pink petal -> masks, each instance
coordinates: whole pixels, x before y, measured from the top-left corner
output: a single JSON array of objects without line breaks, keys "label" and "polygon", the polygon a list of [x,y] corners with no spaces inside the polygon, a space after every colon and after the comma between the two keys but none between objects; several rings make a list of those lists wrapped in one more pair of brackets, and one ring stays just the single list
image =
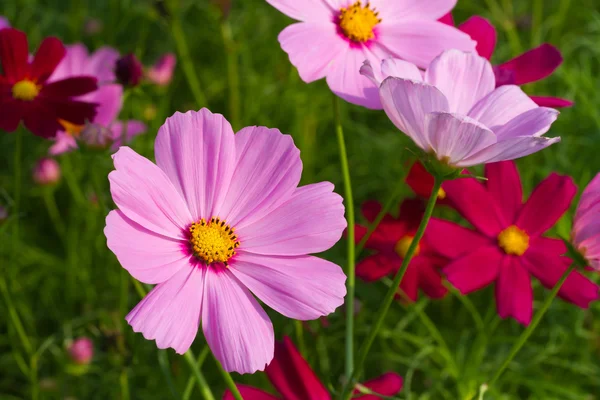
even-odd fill
[{"label": "pink petal", "polygon": [[562,63],[563,59],[560,51],[550,44],[545,43],[540,46],[525,53],[497,67],[500,71],[510,71],[514,74],[515,84],[520,85],[540,80],[552,74]]},{"label": "pink petal", "polygon": [[377,10],[380,11],[381,18],[387,20],[436,20],[448,13],[455,7],[457,0],[426,0],[428,1],[414,0],[392,1],[386,0],[370,0],[370,4]]},{"label": "pink petal", "polygon": [[[289,56],[290,61],[298,70],[298,72],[303,81],[309,83],[327,76],[332,69],[334,64],[343,62],[342,56],[349,46],[348,42],[341,38],[337,32],[337,26],[329,21],[323,22],[303,22],[293,24],[287,27],[279,34],[278,39],[282,48]],[[358,66],[354,72],[358,73]]]},{"label": "pink petal", "polygon": [[587,185],[581,196],[576,212],[573,225],[574,242],[576,246],[580,247],[583,242],[595,236],[600,233],[600,218],[597,217],[600,215],[600,174],[597,174],[595,178]]},{"label": "pink petal", "polygon": [[411,261],[399,286],[399,289],[404,292],[405,296],[396,295],[397,299],[407,299],[414,302],[418,300],[419,290],[419,274],[418,267]]},{"label": "pink petal", "polygon": [[49,152],[50,155],[57,155],[72,151],[73,150],[78,148],[75,138],[67,133],[62,131],[58,131],[56,135],[54,144],[50,147]]},{"label": "pink petal", "polygon": [[320,0],[305,0],[300,3],[296,0],[266,0],[269,4],[288,16],[294,19],[302,21],[330,22],[338,10],[333,8],[328,1]]},{"label": "pink petal", "polygon": [[[392,372],[388,372],[374,379],[372,379],[362,384],[364,386],[368,388],[374,392],[386,396],[394,396],[402,390],[403,384],[403,380],[401,376],[397,374]],[[376,400],[380,399],[380,397],[373,395],[367,395],[358,397],[362,400]]]},{"label": "pink petal", "polygon": [[84,75],[94,76],[91,71],[86,71],[86,66],[88,55],[88,51],[85,45],[79,43],[67,46],[66,47],[66,54],[46,82],[50,83],[73,77]]},{"label": "pink petal", "polygon": [[[237,387],[244,400],[278,400],[278,398],[259,389],[249,386],[240,384],[236,384]],[[228,389],[223,396],[223,400],[235,400],[233,395]]]},{"label": "pink petal", "polygon": [[520,177],[516,165],[513,161],[506,161],[502,162],[485,164],[485,175],[488,180],[485,182],[488,191],[493,198],[497,199],[498,203],[503,206],[498,209],[504,216],[504,220],[510,222],[515,220],[523,204],[523,197]]},{"label": "pink petal", "polygon": [[512,317],[520,323],[526,326],[531,322],[533,307],[533,295],[530,278],[528,272],[523,266],[519,258],[508,256],[503,259],[495,289],[498,314],[502,318]]},{"label": "pink petal", "polygon": [[0,16],[0,29],[9,28],[11,26],[7,18]]},{"label": "pink petal", "polygon": [[490,62],[474,53],[466,53],[456,50],[450,50],[443,53],[432,61],[425,74],[425,81],[439,89],[448,100],[451,112],[467,115],[471,109],[476,103],[494,90],[495,86],[495,78]]},{"label": "pink petal", "polygon": [[433,86],[424,83],[390,77],[383,82],[380,89],[380,99],[386,114],[398,129],[407,135],[421,148],[425,150],[429,150],[429,146],[424,126],[425,122],[425,115],[432,112],[448,112],[449,108],[447,100],[439,90]]},{"label": "pink petal", "polygon": [[[147,126],[143,122],[134,120],[128,120],[126,126],[127,128],[125,132],[126,139],[127,143],[131,141],[134,137],[143,133],[147,130]],[[113,144],[111,149],[115,150],[122,145],[123,133],[123,125],[124,125],[122,121],[117,121],[110,125],[110,132],[112,136]]]},{"label": "pink petal", "polygon": [[113,210],[108,214],[104,231],[107,241],[108,248],[116,255],[120,263],[135,279],[148,284],[156,284],[161,283],[169,279],[181,269],[190,266],[190,257],[187,242],[182,240],[177,240],[157,234],[148,230],[126,217],[121,211]]},{"label": "pink petal", "polygon": [[208,268],[205,279],[205,286],[202,311],[202,322],[204,334],[207,342],[214,355],[228,372],[251,373],[264,369],[272,360],[274,349],[274,336],[273,327],[267,315],[258,303],[249,292],[233,275],[229,270]]},{"label": "pink petal", "polygon": [[114,73],[116,61],[120,56],[118,50],[104,45],[97,50],[89,57],[87,67],[92,75],[98,78],[99,83],[110,82],[114,82],[116,78]]},{"label": "pink petal", "polygon": [[356,276],[357,276],[364,281],[369,282],[377,281],[395,271],[400,267],[402,260],[395,254],[378,253],[373,255],[368,256],[361,261],[356,266]]},{"label": "pink petal", "polygon": [[436,253],[452,260],[461,257],[475,249],[488,245],[495,244],[495,240],[484,236],[476,231],[464,227],[453,222],[435,218],[432,218],[427,227],[424,238],[430,248]]},{"label": "pink petal", "polygon": [[163,126],[159,130],[155,143],[155,153],[157,164],[166,174],[188,205],[194,222],[202,218],[208,219],[214,216],[219,216],[220,207],[231,181],[235,165],[235,146],[233,131],[229,123],[221,114],[214,114],[205,108],[197,112],[189,111],[184,114],[178,112],[168,118]]},{"label": "pink petal", "polygon": [[477,120],[494,131],[500,126],[504,125],[518,116],[530,110],[537,108],[536,104],[517,86],[511,85],[505,85],[497,88],[481,100],[469,111],[468,115],[472,118]]},{"label": "pink petal", "polygon": [[494,130],[500,141],[521,136],[534,136],[539,137],[546,133],[550,128],[553,122],[557,119],[559,112],[550,108],[538,107],[523,113],[513,119],[504,125]]},{"label": "pink petal", "polygon": [[425,131],[429,138],[429,143],[439,160],[446,160],[451,165],[457,164],[464,159],[491,145],[496,142],[496,135],[478,122],[470,118],[455,114],[435,112],[425,115]]},{"label": "pink petal", "polygon": [[463,294],[467,294],[479,290],[493,282],[497,278],[501,264],[505,256],[496,245],[475,248],[469,253],[459,258],[452,262],[443,269],[448,281],[454,286]]},{"label": "pink petal", "polygon": [[172,348],[179,354],[183,354],[189,349],[195,338],[199,327],[205,281],[205,270],[200,268],[190,266],[182,269],[166,281],[156,286],[125,318],[135,332],[142,333],[147,340],[156,340],[157,347],[161,349]]},{"label": "pink petal", "polygon": [[381,70],[383,79],[384,79],[390,76],[400,78],[416,81],[422,81],[423,79],[421,71],[414,64],[398,59],[394,58],[390,58],[382,61]]},{"label": "pink petal", "polygon": [[516,222],[517,226],[526,231],[529,236],[537,236],[542,234],[554,225],[569,208],[572,201],[577,192],[577,188],[571,177],[553,173],[534,189],[529,199],[523,207]]},{"label": "pink petal", "polygon": [[468,35],[455,28],[437,21],[416,20],[396,21],[385,22],[385,20],[377,26],[378,32],[377,40],[381,46],[385,47],[391,55],[415,64],[419,67],[426,68],[443,50],[454,49],[465,51],[474,51],[476,43]]},{"label": "pink petal", "polygon": [[121,111],[123,98],[123,89],[121,85],[115,84],[108,84],[99,87],[97,91],[90,93],[89,95],[81,96],[78,100],[86,101],[98,104],[97,113],[93,121],[89,121],[104,126],[108,126],[115,120]]},{"label": "pink petal", "polygon": [[290,199],[298,186],[302,170],[302,165],[299,155],[299,151],[290,135],[283,135],[279,130],[262,127],[247,127],[238,132],[235,136],[235,152],[237,156],[233,173],[227,194],[224,198],[219,214],[233,227],[241,229],[262,218]]},{"label": "pink petal", "polygon": [[489,60],[493,54],[495,49],[497,38],[496,28],[485,18],[478,16],[473,16],[459,26],[460,30],[468,34],[471,38],[477,42],[476,50],[479,55]]},{"label": "pink petal", "polygon": [[296,257],[276,257],[251,254],[240,251],[232,261],[229,270],[245,286],[267,305],[287,317],[300,320],[310,320],[330,314],[343,303],[343,299],[346,293],[345,282],[346,278],[341,268],[337,265],[317,257],[308,256]]},{"label": "pink petal", "polygon": [[538,105],[542,107],[558,108],[569,107],[574,105],[573,101],[561,98],[555,97],[531,96],[530,96],[533,101]]},{"label": "pink petal", "polygon": [[116,169],[109,174],[110,187],[113,200],[120,210],[130,219],[149,230],[162,235],[176,239],[185,239],[185,232],[190,224],[194,222],[186,205],[169,179],[160,168],[128,147],[121,147],[117,153],[113,155],[114,164]]}]

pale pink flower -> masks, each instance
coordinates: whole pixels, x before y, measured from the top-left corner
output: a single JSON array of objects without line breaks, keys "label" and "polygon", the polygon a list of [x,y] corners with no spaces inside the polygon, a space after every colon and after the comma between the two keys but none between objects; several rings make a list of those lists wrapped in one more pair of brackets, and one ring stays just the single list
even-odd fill
[{"label": "pale pink flower", "polygon": [[572,235],[574,245],[587,260],[592,268],[600,271],[600,174],[598,174],[587,186],[582,195],[575,215]]},{"label": "pale pink flower", "polygon": [[[488,60],[474,53],[466,53],[456,50],[448,50],[434,60],[423,76],[415,65],[397,60],[384,61],[383,71],[393,75],[386,78],[380,88],[380,95],[384,110],[396,127],[409,136],[416,145],[442,162],[456,168],[514,159],[531,154],[560,141],[560,137],[552,138],[543,137],[558,116],[558,111],[550,108],[540,107],[517,86],[508,84],[495,89],[495,76],[491,65]],[[371,74],[368,66],[362,72],[376,80],[376,74]]]},{"label": "pale pink flower", "polygon": [[90,363],[93,357],[94,351],[93,344],[92,340],[86,337],[77,338],[69,347],[68,352],[70,357],[76,364],[85,365]]},{"label": "pale pink flower", "polygon": [[146,73],[146,77],[152,82],[158,85],[164,86],[169,84],[172,78],[176,64],[176,56],[172,53],[167,53],[160,57],[154,65],[148,69]]},{"label": "pale pink flower", "polygon": [[380,60],[394,57],[403,59],[424,68],[444,50],[454,48],[467,51],[475,50],[476,43],[466,34],[437,20],[454,7],[458,0],[372,0],[366,1],[342,0],[266,0],[273,6],[285,14],[301,22],[289,26],[280,33],[279,40],[282,48],[289,56],[291,63],[297,68],[301,78],[307,83],[326,77],[330,89],[337,95],[349,102],[371,108],[381,108],[376,87],[358,72],[364,60],[369,60],[375,68],[379,68]]},{"label": "pale pink flower", "polygon": [[145,283],[158,285],[125,317],[134,330],[155,341],[159,348],[173,347],[178,353],[185,353],[191,345],[201,323],[207,343],[226,370],[248,373],[264,369],[274,355],[274,333],[270,320],[251,292],[266,304],[289,318],[308,320],[329,314],[343,303],[345,276],[338,265],[307,254],[325,251],[339,240],[346,225],[342,198],[333,191],[333,184],[325,182],[298,187],[302,168],[299,152],[290,136],[266,127],[247,127],[234,134],[230,124],[220,115],[203,109],[198,112],[176,113],[160,128],[155,144],[156,165],[127,147],[122,147],[113,157],[116,170],[109,175],[113,199],[119,208],[108,215],[105,231],[109,248],[115,253],[121,264],[133,277]]},{"label": "pale pink flower", "polygon": [[33,171],[33,179],[37,184],[42,185],[51,185],[56,184],[60,180],[61,176],[61,172],[60,167],[56,160],[49,158],[41,158],[36,164]]},{"label": "pale pink flower", "polygon": [[8,19],[2,16],[0,16],[0,29],[8,28],[11,27],[10,23],[9,23]]}]

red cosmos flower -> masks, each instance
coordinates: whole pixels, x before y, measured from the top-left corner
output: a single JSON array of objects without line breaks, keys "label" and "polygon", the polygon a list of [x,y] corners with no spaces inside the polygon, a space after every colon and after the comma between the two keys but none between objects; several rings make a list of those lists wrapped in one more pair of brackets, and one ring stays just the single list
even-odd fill
[{"label": "red cosmos flower", "polygon": [[[562,64],[563,60],[560,51],[550,44],[545,43],[534,49],[530,50],[507,62],[493,67],[496,77],[496,86],[511,85],[521,85],[541,80],[549,76]],[[479,55],[490,60],[495,49],[497,38],[497,33],[493,25],[485,18],[478,16],[473,16],[457,28],[466,33],[478,43],[476,49]],[[573,102],[562,98],[552,97],[530,96],[538,105],[553,108],[568,107],[572,106]],[[452,26],[455,25],[450,13],[438,20]]]},{"label": "red cosmos flower", "polygon": [[[546,288],[552,288],[571,263],[571,259],[561,256],[567,252],[565,244],[560,240],[542,236],[567,210],[577,190],[570,177],[552,174],[538,185],[526,203],[522,203],[522,188],[516,165],[511,161],[485,165],[485,174],[488,179],[485,185],[471,178],[448,181],[445,190],[454,207],[472,224],[475,230],[444,220],[432,219],[427,229],[430,236],[430,244],[435,251],[452,260],[443,270],[448,280],[465,295],[495,282],[497,310],[502,318],[512,317],[525,326],[531,322],[533,297],[530,275],[535,276]],[[599,287],[578,272],[573,271],[559,291],[559,297],[585,309],[590,302],[599,299]]]},{"label": "red cosmos flower", "polygon": [[[398,219],[387,214],[365,244],[365,248],[375,250],[376,253],[367,257],[356,266],[356,276],[368,282],[376,281],[390,274],[395,274],[400,267],[419,225],[424,212],[423,203],[420,199],[408,199],[401,204]],[[400,285],[400,289],[413,301],[417,301],[419,289],[432,298],[442,298],[448,290],[444,287],[439,269],[447,263],[446,259],[433,252],[429,244],[429,235],[426,231]],[[366,202],[362,207],[363,214],[369,222],[373,222],[381,209],[381,205],[376,202]],[[361,240],[367,232],[367,228],[357,225],[356,229],[357,243]]]},{"label": "red cosmos flower", "polygon": [[[434,178],[418,160],[412,166],[406,178],[406,183],[413,191],[417,196],[428,199],[431,193],[434,183]],[[437,204],[449,204],[444,188],[445,182],[438,192]]]},{"label": "red cosmos flower", "polygon": [[[283,341],[275,343],[275,352],[274,359],[265,371],[269,379],[280,395],[279,397],[267,393],[259,389],[239,384],[237,386],[244,400],[330,400],[331,396],[313,371],[308,363],[302,356],[288,337],[284,337]],[[403,381],[401,377],[394,373],[387,373],[377,378],[369,381],[362,385],[376,393],[386,396],[392,396],[396,394],[402,389]],[[365,400],[378,400],[380,396],[370,395],[353,397]],[[233,400],[234,396],[228,390],[224,395],[223,400]],[[360,394],[356,390],[355,395]]]},{"label": "red cosmos flower", "polygon": [[21,120],[33,134],[46,138],[54,137],[59,129],[63,129],[60,121],[81,125],[95,116],[95,104],[73,100],[74,97],[86,94],[97,89],[96,79],[92,77],[76,77],[49,83],[45,83],[64,56],[66,51],[62,43],[54,37],[44,39],[31,63],[29,59],[27,36],[23,32],[10,28],[0,30],[0,60],[3,72],[0,76],[0,129],[11,132],[16,130]]}]

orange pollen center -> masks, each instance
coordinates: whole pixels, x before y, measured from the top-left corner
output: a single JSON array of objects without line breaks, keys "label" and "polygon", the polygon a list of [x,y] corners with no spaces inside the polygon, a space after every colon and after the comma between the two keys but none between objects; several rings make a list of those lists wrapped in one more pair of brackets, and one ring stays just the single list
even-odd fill
[{"label": "orange pollen center", "polygon": [[230,258],[236,254],[235,249],[239,247],[240,243],[232,228],[223,221],[217,217],[212,217],[209,222],[204,219],[192,224],[189,229],[190,235],[189,241],[194,255],[203,260],[206,264],[219,263],[223,263],[226,267]]},{"label": "orange pollen center", "polygon": [[86,125],[78,125],[62,119],[58,119],[58,121],[64,129],[68,134],[74,137],[79,137],[80,133],[81,133],[85,126]]},{"label": "orange pollen center", "polygon": [[24,79],[14,84],[12,88],[12,94],[13,98],[20,100],[27,101],[31,101],[35,99],[39,94],[40,88],[35,82],[27,79]]},{"label": "orange pollen center", "polygon": [[[412,243],[414,238],[415,237],[410,235],[406,235],[400,239],[396,244],[394,249],[399,256],[404,259],[405,258]],[[417,256],[420,251],[420,246],[418,243],[415,250],[413,256]]]},{"label": "orange pollen center", "polygon": [[526,232],[514,225],[512,225],[501,232],[498,236],[498,245],[504,250],[506,254],[520,256],[524,254],[527,250],[529,246],[529,237]]},{"label": "orange pollen center", "polygon": [[378,16],[380,14],[373,8],[371,8],[368,0],[363,8],[360,0],[350,6],[343,8],[341,8],[339,16],[339,27],[347,38],[353,41],[361,43],[373,39],[375,36],[373,31],[374,27],[382,21]]},{"label": "orange pollen center", "polygon": [[442,200],[446,198],[447,195],[443,188],[440,187],[437,194],[438,199]]}]

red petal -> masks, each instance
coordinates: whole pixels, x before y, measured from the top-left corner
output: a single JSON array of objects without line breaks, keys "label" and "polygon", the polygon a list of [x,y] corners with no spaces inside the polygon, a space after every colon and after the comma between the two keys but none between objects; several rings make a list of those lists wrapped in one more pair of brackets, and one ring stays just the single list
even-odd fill
[{"label": "red petal", "polygon": [[438,20],[438,21],[450,26],[455,26],[453,16],[451,12],[448,13],[439,19]]},{"label": "red petal", "polygon": [[429,198],[432,189],[434,184],[434,178],[425,168],[420,162],[415,162],[411,168],[406,179],[406,182],[417,195],[424,198]]},{"label": "red petal", "polygon": [[[403,230],[399,233],[394,231],[393,226],[382,222],[371,235],[365,244],[365,248],[388,254],[395,254],[394,247],[399,239],[398,235],[403,235],[405,231]],[[359,225],[355,226],[355,242],[359,243],[367,232],[367,228]]]},{"label": "red petal", "polygon": [[59,39],[50,36],[43,41],[35,55],[31,68],[31,78],[35,79],[40,84],[45,82],[55,69],[66,54],[66,49]]},{"label": "red petal", "polygon": [[78,101],[67,99],[44,99],[45,103],[54,110],[56,117],[72,123],[76,125],[82,125],[93,120],[96,114],[96,110],[97,104]]},{"label": "red petal", "polygon": [[542,45],[523,54],[501,65],[496,67],[502,71],[512,71],[514,74],[515,84],[520,85],[540,80],[550,75],[562,64],[563,60],[560,51],[550,44],[542,44]]},{"label": "red petal", "polygon": [[44,85],[40,92],[40,96],[49,97],[58,97],[63,98],[80,96],[97,90],[97,79],[93,77],[85,77],[74,77],[61,80]]},{"label": "red petal", "polygon": [[29,104],[28,105],[26,114],[24,117],[24,126],[35,135],[45,138],[55,137],[57,131],[63,128],[62,127],[57,120],[58,119],[54,109],[43,101],[37,99]]},{"label": "red petal", "polygon": [[533,307],[533,294],[531,284],[531,280],[527,270],[523,266],[518,257],[506,256],[503,261],[495,289],[498,314],[503,318],[512,317],[520,323],[526,326],[531,322]]},{"label": "red petal", "polygon": [[427,296],[434,299],[438,299],[444,297],[447,293],[448,289],[444,286],[440,268],[446,264],[446,260],[424,255],[415,258],[412,263],[418,263],[419,273],[419,286]]},{"label": "red petal", "polygon": [[492,56],[494,52],[497,40],[497,34],[494,26],[485,18],[478,16],[474,16],[459,26],[460,30],[468,34],[471,38],[477,42],[476,50],[479,55],[489,60]]},{"label": "red petal", "polygon": [[376,281],[384,277],[397,270],[401,264],[401,260],[399,257],[392,254],[386,254],[380,253],[378,254],[372,255],[359,262],[356,267],[356,276],[367,282],[371,282]]},{"label": "red petal", "polygon": [[448,281],[454,286],[463,294],[467,294],[480,289],[490,284],[497,278],[501,264],[505,256],[496,245],[474,248],[474,250],[466,255],[452,262],[443,269]]},{"label": "red petal", "polygon": [[[414,302],[418,300],[419,288],[419,276],[418,265],[411,260],[411,262],[408,267],[399,286],[399,287],[404,293],[408,299]],[[396,298],[401,299],[405,299],[397,295]]]},{"label": "red petal", "polygon": [[523,204],[523,199],[522,188],[519,174],[516,165],[513,161],[505,161],[503,162],[493,163],[485,165],[486,186],[491,195],[502,205],[501,211],[506,219],[509,223],[515,220]]},{"label": "red petal", "polygon": [[417,198],[415,199],[410,199],[404,200],[400,206],[399,216],[399,220],[405,223],[407,229],[410,234],[414,234],[418,228],[424,214],[425,208],[425,204],[421,198]]},{"label": "red petal", "polygon": [[18,100],[14,100],[10,97],[3,96],[0,100],[0,130],[3,130],[7,132],[12,132],[16,130],[20,122],[27,112],[28,103]]},{"label": "red petal", "polygon": [[[249,386],[240,384],[236,384],[237,387],[244,400],[277,400],[278,398],[259,389]],[[234,400],[234,397],[228,389],[223,396],[223,400]]]},{"label": "red petal", "polygon": [[[400,392],[403,386],[403,380],[401,376],[395,373],[386,373],[377,378],[368,381],[362,384],[371,390],[376,393],[386,396],[393,396]],[[364,395],[366,396],[357,397],[363,400],[377,400],[381,398],[374,395]],[[353,393],[357,394],[360,392],[356,391]]]},{"label": "red petal", "polygon": [[491,240],[487,237],[482,235],[478,232],[464,227],[452,222],[436,218],[432,218],[429,223],[425,232],[424,241],[432,251],[442,256],[452,260],[461,257],[477,248],[488,245],[495,244],[495,238]]},{"label": "red petal", "polygon": [[26,34],[13,28],[0,29],[0,60],[2,64],[3,73],[7,80],[14,83],[22,79],[27,73],[29,69],[28,62],[28,44]]},{"label": "red petal", "polygon": [[566,99],[555,97],[531,96],[529,97],[538,105],[542,107],[559,108],[570,107],[574,105],[572,101]]}]

